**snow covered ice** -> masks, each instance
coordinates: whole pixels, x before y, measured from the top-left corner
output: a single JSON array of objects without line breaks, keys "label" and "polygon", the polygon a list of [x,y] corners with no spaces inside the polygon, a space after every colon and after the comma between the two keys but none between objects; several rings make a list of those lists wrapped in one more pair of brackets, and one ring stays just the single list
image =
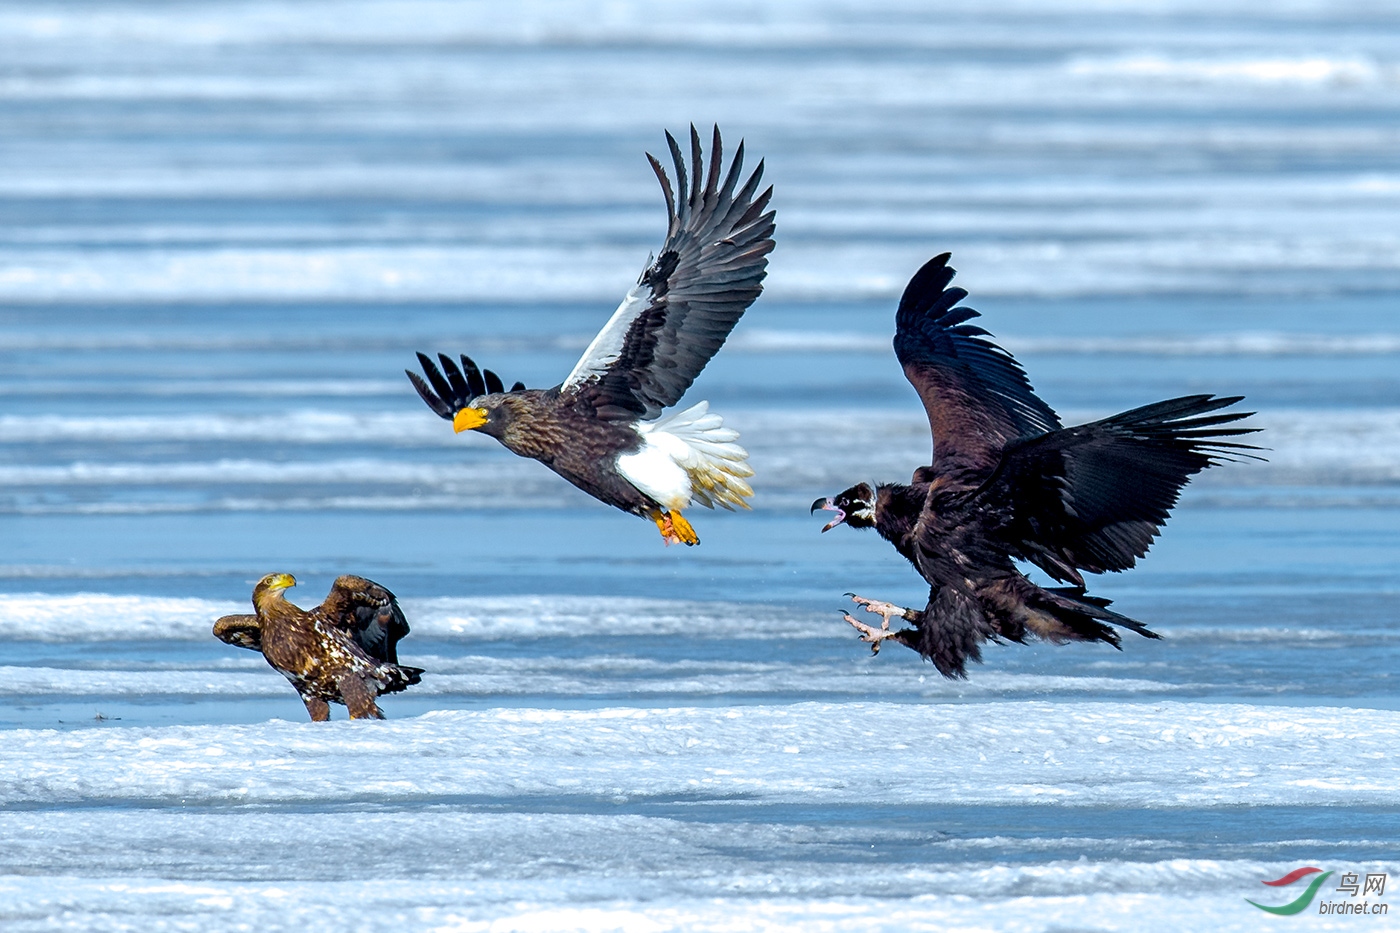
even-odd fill
[{"label": "snow covered ice", "polygon": [[[0,929],[20,931],[454,931],[875,930],[1138,931],[1384,928],[1349,916],[1267,917],[1246,902],[1290,899],[1261,883],[1304,865],[1400,876],[1400,628],[1400,332],[1394,316],[1400,291],[1400,30],[1387,10],[1365,3],[771,3],[193,3],[122,2],[93,8],[31,2],[0,16],[0,831]],[[901,479],[928,455],[927,424],[889,349],[894,301],[914,268],[946,249],[986,324],[1069,423],[1192,391],[1246,394],[1269,459],[1199,476],[1141,568],[1091,585],[1165,637],[1107,645],[991,647],[966,683],[946,681],[904,649],[870,654],[839,618],[846,591],[920,605],[927,589],[884,542],[849,531],[821,535],[807,505],[858,481]],[[399,375],[419,348],[457,351],[535,387],[563,377],[663,237],[663,202],[642,156],[672,130],[715,122],[767,163],[779,228],[765,293],[686,398],[722,409],[756,468],[752,514],[690,513],[704,544],[684,553],[487,439],[452,435]],[[428,672],[418,687],[382,700],[389,721],[311,724],[288,684],[256,655],[214,641],[212,619],[246,609],[253,581],[273,570],[297,574],[292,600],[311,606],[340,572],[368,575],[399,594],[414,630],[399,655]]]},{"label": "snow covered ice", "polygon": [[[1204,704],[969,703],[950,706],[810,702],[774,706],[443,711],[386,723],[215,725],[13,732],[4,749],[5,919],[14,925],[59,908],[89,923],[117,928],[134,912],[156,929],[293,923],[386,930],[407,923],[445,929],[719,929],[790,924],[885,929],[971,923],[1018,929],[1092,915],[1106,928],[1167,929],[1186,912],[1225,921],[1221,929],[1251,929],[1237,896],[1299,847],[1333,855],[1337,843],[1293,838],[1251,839],[1268,821],[1243,818],[1251,805],[1286,814],[1323,803],[1355,813],[1390,809],[1397,780],[1394,752],[1400,712]],[[1207,827],[1236,858],[1170,857]],[[375,874],[346,878],[372,852]]]}]

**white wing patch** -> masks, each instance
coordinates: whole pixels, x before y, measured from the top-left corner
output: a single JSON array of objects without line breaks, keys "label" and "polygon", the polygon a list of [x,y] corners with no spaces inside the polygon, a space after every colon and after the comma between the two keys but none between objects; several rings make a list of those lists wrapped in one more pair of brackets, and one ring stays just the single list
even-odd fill
[{"label": "white wing patch", "polygon": [[650,289],[639,281],[627,294],[613,315],[601,331],[596,335],[561,386],[562,390],[569,390],[601,376],[617,361],[622,350],[626,335],[633,322],[648,307]]},{"label": "white wing patch", "polygon": [[707,401],[702,401],[688,409],[672,413],[654,421],[633,425],[644,441],[641,451],[618,457],[617,468],[630,483],[669,510],[683,509],[694,501],[711,509],[717,505],[730,510],[749,507],[744,499],[753,495],[753,489],[743,480],[754,472],[746,463],[748,452],[736,443],[738,432],[724,427],[721,416],[709,412]]}]

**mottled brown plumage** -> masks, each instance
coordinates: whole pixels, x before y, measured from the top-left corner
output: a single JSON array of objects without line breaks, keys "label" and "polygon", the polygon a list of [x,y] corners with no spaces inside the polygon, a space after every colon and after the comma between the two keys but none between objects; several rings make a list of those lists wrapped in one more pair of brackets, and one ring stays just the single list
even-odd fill
[{"label": "mottled brown plumage", "polygon": [[283,592],[297,583],[290,574],[270,574],[261,579],[253,591],[254,615],[225,616],[214,622],[214,635],[227,643],[261,652],[270,665],[284,675],[297,691],[313,721],[329,720],[328,702],[345,704],[352,718],[384,718],[374,699],[379,695],[401,691],[420,681],[422,669],[397,664],[396,644],[410,629],[392,593],[377,584],[358,576],[339,576],[322,605],[306,611],[284,599]]},{"label": "mottled brown plumage", "polygon": [[[953,275],[945,253],[928,262],[909,282],[897,310],[894,349],[902,368],[923,402],[933,438],[932,464],[917,468],[909,484],[857,485],[812,505],[838,513],[822,530],[841,524],[874,528],[914,565],[931,587],[926,609],[915,610],[853,596],[856,602],[885,620],[879,629],[846,617],[877,652],[883,640],[894,640],[918,651],[948,677],[965,677],[967,660],[980,661],[980,646],[987,641],[1103,641],[1118,647],[1120,639],[1110,624],[1156,638],[1142,623],[1108,609],[1109,601],[1086,593],[1082,574],[1127,570],[1146,554],[1191,476],[1254,448],[1231,440],[1254,429],[1225,426],[1249,414],[1219,411],[1240,399],[1195,395],[1158,402],[1085,425],[1062,429],[1058,416],[1034,392],[1020,365],[979,327],[965,323],[979,314],[958,304],[968,293],[949,286]],[[1066,587],[1042,587],[1029,580],[1013,561],[1031,561]],[[912,622],[913,628],[890,631],[891,618]]]},{"label": "mottled brown plumage", "polygon": [[538,460],[572,484],[605,503],[656,522],[666,543],[697,544],[698,538],[680,511],[690,504],[747,508],[747,453],[733,442],[738,436],[701,402],[682,412],[662,413],[679,401],[761,291],[774,229],[773,212],[766,209],[773,189],[759,191],[762,162],[742,185],[743,143],[723,177],[721,136],[716,126],[707,169],[698,133],[692,127],[689,167],[675,139],[666,134],[677,179],[675,191],[661,163],[648,155],[663,190],[670,220],[663,248],[560,386],[533,391],[518,382],[507,392],[501,379],[463,355],[460,366],[443,353],[436,362],[419,352],[422,374],[405,371],[424,402],[458,431],[481,430],[520,456]]}]

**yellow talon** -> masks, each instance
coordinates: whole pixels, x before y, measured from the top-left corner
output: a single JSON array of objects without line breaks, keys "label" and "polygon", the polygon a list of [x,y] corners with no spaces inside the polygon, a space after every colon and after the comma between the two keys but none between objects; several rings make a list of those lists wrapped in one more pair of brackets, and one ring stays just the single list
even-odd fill
[{"label": "yellow talon", "polygon": [[668,514],[674,535],[678,541],[692,547],[700,542],[698,536],[690,524],[679,511],[673,511]]},{"label": "yellow talon", "polygon": [[649,516],[656,524],[667,546],[676,543],[682,543],[691,546],[699,543],[698,536],[690,524],[679,511],[666,512],[662,511],[653,511]]}]

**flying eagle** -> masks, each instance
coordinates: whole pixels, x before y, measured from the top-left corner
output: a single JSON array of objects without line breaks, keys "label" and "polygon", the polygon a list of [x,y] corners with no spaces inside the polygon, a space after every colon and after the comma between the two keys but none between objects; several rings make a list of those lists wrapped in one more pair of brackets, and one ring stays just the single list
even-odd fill
[{"label": "flying eagle", "polygon": [[[948,678],[966,677],[966,660],[980,661],[982,642],[1024,642],[1029,635],[1055,643],[1074,640],[1121,643],[1110,623],[1156,639],[1145,625],[1109,609],[1110,600],[1088,595],[1081,572],[1125,571],[1146,554],[1191,475],[1260,448],[1227,440],[1256,429],[1220,427],[1253,413],[1220,412],[1242,397],[1186,396],[1152,404],[1084,425],[1063,428],[1056,413],[1035,394],[1021,366],[980,327],[965,323],[980,313],[959,305],[968,292],[948,286],[954,275],[945,252],[926,263],[909,282],[897,308],[894,348],[905,374],[922,399],[933,435],[933,464],[916,469],[910,484],[859,484],[811,506],[838,513],[821,531],[843,524],[876,530],[910,561],[931,587],[926,608],[918,611],[852,595],[855,602],[884,619],[879,629],[845,616],[877,654],[883,640],[892,639],[917,651]],[[1027,560],[1067,587],[1038,587],[1016,568],[1013,559]],[[913,624],[911,628],[890,631],[893,616]]]},{"label": "flying eagle", "polygon": [[374,699],[380,694],[399,692],[419,682],[423,669],[398,665],[396,644],[410,629],[391,591],[362,577],[348,575],[337,578],[322,605],[305,611],[283,598],[284,591],[297,583],[291,574],[275,573],[261,578],[251,596],[257,614],[224,616],[214,623],[213,634],[226,643],[261,652],[272,667],[283,674],[299,693],[313,722],[329,720],[329,701],[346,705],[351,718],[384,718]]},{"label": "flying eagle", "polygon": [[447,354],[439,354],[441,369],[424,353],[417,354],[424,376],[405,370],[424,402],[458,431],[479,430],[495,438],[516,455],[536,459],[598,500],[656,523],[666,543],[698,544],[698,536],[680,511],[692,503],[732,510],[752,494],[746,450],[734,443],[738,436],[703,402],[663,415],[663,411],[678,402],[759,294],[773,242],[774,212],[766,209],[773,189],[756,194],[764,167],[762,161],[742,185],[743,142],[722,178],[721,136],[716,126],[707,169],[699,135],[691,126],[690,170],[674,137],[666,135],[678,183],[674,192],[660,161],[647,154],[664,192],[669,219],[667,236],[661,250],[561,384],[549,389],[527,389],[519,381],[506,392],[501,378],[462,355],[460,368]]}]

